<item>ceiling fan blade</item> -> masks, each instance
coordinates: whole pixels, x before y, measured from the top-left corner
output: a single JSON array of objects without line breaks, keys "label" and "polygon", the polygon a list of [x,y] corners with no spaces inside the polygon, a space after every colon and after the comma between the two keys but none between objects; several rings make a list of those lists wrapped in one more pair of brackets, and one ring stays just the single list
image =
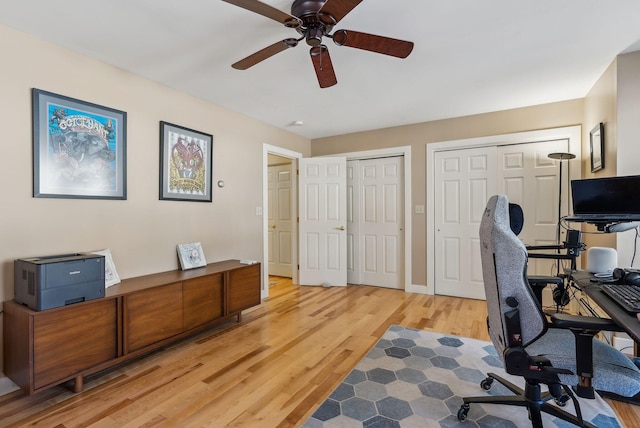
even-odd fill
[{"label": "ceiling fan blade", "polygon": [[[321,20],[327,24],[334,25],[342,19],[359,4],[364,0],[327,0],[325,4],[321,8],[318,13]],[[327,15],[334,17],[331,21]]]},{"label": "ceiling fan blade", "polygon": [[337,84],[337,79],[332,64],[328,50],[325,45],[321,45],[310,48],[310,54],[320,87],[323,88],[329,87]]},{"label": "ceiling fan blade", "polygon": [[256,0],[222,0],[226,2],[272,19],[281,23],[290,28],[298,28],[302,23],[298,18],[291,15],[269,5]]},{"label": "ceiling fan blade", "polygon": [[273,44],[233,64],[232,67],[239,70],[245,70],[272,56],[289,48],[297,47],[298,40],[292,38],[288,38]]},{"label": "ceiling fan blade", "polygon": [[340,46],[346,46],[401,58],[405,58],[413,51],[414,43],[397,39],[348,30],[338,30],[332,36],[335,43]]}]

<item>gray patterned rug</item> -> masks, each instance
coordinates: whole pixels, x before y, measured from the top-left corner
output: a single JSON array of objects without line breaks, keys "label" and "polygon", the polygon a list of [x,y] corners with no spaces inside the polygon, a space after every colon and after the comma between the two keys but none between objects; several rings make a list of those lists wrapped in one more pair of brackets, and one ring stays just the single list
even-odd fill
[{"label": "gray patterned rug", "polygon": [[[467,421],[459,422],[456,416],[462,402],[461,397],[487,394],[496,395],[509,395],[509,391],[496,381],[489,392],[483,391],[479,385],[489,371],[501,375],[519,385],[523,384],[523,379],[506,375],[493,345],[488,342],[396,326],[392,326],[369,353],[358,364],[304,424],[303,428],[354,427],[459,427],[463,428],[482,427],[531,427],[526,409],[512,406],[486,405],[472,404]],[[614,413],[605,401],[598,397],[594,400],[580,400],[583,417],[599,427],[621,427]],[[573,425],[544,414],[545,427],[568,427]],[[574,414],[573,405],[570,401],[564,409]]]}]

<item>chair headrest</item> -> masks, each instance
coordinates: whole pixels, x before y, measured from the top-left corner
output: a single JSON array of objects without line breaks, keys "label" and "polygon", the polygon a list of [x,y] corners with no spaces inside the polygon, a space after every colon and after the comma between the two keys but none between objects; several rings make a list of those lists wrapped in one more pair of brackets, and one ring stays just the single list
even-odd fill
[{"label": "chair headrest", "polygon": [[523,211],[520,205],[513,203],[509,203],[509,217],[510,227],[514,234],[517,235],[522,231],[524,223],[524,216]]}]

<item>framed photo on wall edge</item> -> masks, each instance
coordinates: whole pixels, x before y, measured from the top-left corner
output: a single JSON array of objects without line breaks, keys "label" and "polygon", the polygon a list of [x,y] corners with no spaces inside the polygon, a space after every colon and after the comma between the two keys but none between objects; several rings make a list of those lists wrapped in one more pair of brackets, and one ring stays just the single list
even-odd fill
[{"label": "framed photo on wall edge", "polygon": [[593,173],[600,170],[604,168],[604,123],[600,123],[590,131],[590,139],[591,161],[591,172]]}]

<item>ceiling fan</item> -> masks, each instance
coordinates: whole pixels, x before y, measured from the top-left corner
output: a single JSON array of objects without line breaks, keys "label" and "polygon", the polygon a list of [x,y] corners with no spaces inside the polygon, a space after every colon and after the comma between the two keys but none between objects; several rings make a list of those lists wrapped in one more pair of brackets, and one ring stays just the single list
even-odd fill
[{"label": "ceiling fan", "polygon": [[346,46],[401,58],[406,58],[412,51],[414,44],[410,42],[371,34],[342,29],[330,34],[334,26],[363,0],[294,0],[289,14],[257,0],[222,0],[228,3],[238,6],[279,22],[286,27],[295,29],[301,36],[300,38],[288,38],[277,42],[233,64],[232,67],[239,70],[245,70],[272,56],[289,48],[296,47],[301,40],[305,39],[310,48],[310,55],[321,89],[335,85],[337,81],[327,46],[323,42],[323,37],[331,38],[337,46]]}]

